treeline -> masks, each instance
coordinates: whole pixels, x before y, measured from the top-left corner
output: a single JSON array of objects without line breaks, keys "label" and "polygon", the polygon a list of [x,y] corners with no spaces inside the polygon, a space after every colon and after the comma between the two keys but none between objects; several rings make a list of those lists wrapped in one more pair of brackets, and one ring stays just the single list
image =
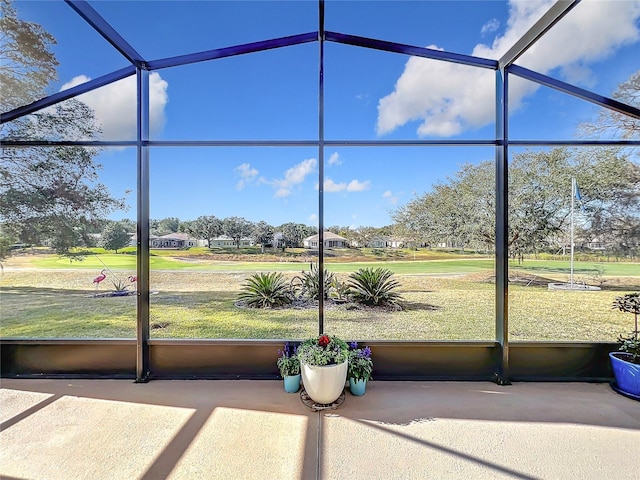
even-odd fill
[{"label": "treeline", "polygon": [[[579,199],[575,198],[575,245],[594,245],[616,256],[635,257],[639,255],[640,235],[640,166],[631,159],[627,152],[612,148],[586,148],[578,149],[556,148],[548,151],[528,151],[514,155],[509,163],[508,190],[508,245],[510,256],[517,258],[541,252],[558,252],[570,244],[572,178],[576,179],[579,189]],[[495,242],[495,165],[492,160],[475,165],[464,165],[453,177],[435,185],[431,190],[400,207],[392,214],[396,230],[413,242],[430,244],[447,243],[461,248],[478,249],[492,249]]]},{"label": "treeline", "polygon": [[[150,235],[163,236],[175,233],[186,233],[192,238],[206,241],[209,248],[213,239],[225,236],[232,239],[238,249],[243,239],[250,239],[253,243],[262,247],[263,251],[265,247],[284,248],[296,248],[303,247],[303,239],[319,233],[316,227],[294,222],[289,222],[275,226],[263,221],[253,222],[243,217],[234,216],[225,218],[219,218],[213,215],[205,215],[192,220],[183,221],[176,217],[169,217],[161,219],[151,219],[149,223]],[[136,230],[136,221],[129,219],[118,221],[103,220],[101,227],[93,230],[94,236],[88,235],[88,242],[98,234],[100,239],[91,244],[84,244],[84,246],[100,246],[110,250],[117,250],[127,245],[132,235]],[[325,230],[344,237],[351,243],[359,245],[366,245],[375,238],[390,238],[393,233],[392,227],[361,227],[355,228],[335,225]]]}]

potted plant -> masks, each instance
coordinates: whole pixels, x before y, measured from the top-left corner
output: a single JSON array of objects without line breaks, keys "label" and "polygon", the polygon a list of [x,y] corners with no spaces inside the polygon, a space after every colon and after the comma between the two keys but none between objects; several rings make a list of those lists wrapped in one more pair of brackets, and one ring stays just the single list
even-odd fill
[{"label": "potted plant", "polygon": [[300,364],[296,352],[296,348],[291,349],[289,342],[286,342],[283,350],[278,349],[278,356],[277,363],[280,373],[284,380],[284,388],[287,393],[295,393],[299,390],[301,377],[300,372]]},{"label": "potted plant", "polygon": [[299,360],[303,384],[307,394],[315,402],[321,404],[330,404],[339,398],[344,388],[346,380],[349,352],[347,343],[337,337],[328,335],[322,335],[303,341],[296,351]]},{"label": "potted plant", "polygon": [[621,393],[640,400],[640,333],[638,329],[638,316],[640,313],[640,293],[627,294],[616,298],[612,307],[626,313],[630,313],[634,314],[635,322],[635,329],[626,337],[621,335],[618,339],[619,347],[619,352],[612,352],[609,354],[615,379],[615,384],[614,388]]},{"label": "potted plant", "polygon": [[357,342],[353,342],[348,345],[350,345],[348,367],[348,375],[350,390],[353,395],[360,396],[365,394],[367,381],[372,378],[373,362],[371,355],[371,347],[359,348]]}]

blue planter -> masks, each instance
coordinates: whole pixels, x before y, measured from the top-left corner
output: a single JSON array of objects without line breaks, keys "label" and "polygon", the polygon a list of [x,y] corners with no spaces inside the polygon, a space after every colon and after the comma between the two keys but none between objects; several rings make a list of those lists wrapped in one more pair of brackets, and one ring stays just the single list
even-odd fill
[{"label": "blue planter", "polygon": [[365,380],[355,380],[352,378],[350,378],[349,381],[350,390],[353,396],[361,396],[365,394],[367,381]]},{"label": "blue planter", "polygon": [[626,361],[626,358],[630,358],[630,355],[618,352],[610,352],[609,355],[617,387],[622,392],[640,399],[640,364],[631,363],[630,361]]},{"label": "blue planter", "polygon": [[299,392],[301,375],[299,373],[298,375],[288,376],[284,376],[284,388],[287,393],[294,393]]}]

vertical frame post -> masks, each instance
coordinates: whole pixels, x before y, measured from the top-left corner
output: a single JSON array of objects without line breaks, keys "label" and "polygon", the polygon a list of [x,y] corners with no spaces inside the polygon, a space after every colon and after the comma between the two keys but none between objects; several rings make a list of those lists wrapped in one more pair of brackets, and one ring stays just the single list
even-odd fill
[{"label": "vertical frame post", "polygon": [[324,258],[324,39],[325,35],[324,24],[324,0],[319,0],[319,49],[318,86],[319,90],[318,95],[318,160],[319,164],[318,175],[318,195],[319,219],[318,223],[319,235],[318,239],[319,243],[318,248],[318,270],[320,277],[320,288],[318,304],[319,324],[319,333],[321,336],[324,332]]},{"label": "vertical frame post", "polygon": [[499,385],[510,385],[509,376],[508,306],[508,80],[506,68],[502,67],[496,71],[496,175],[495,250],[495,263],[496,327],[495,332],[498,348],[497,369],[495,373],[495,380]]},{"label": "vertical frame post", "polygon": [[138,288],[137,297],[137,331],[136,382],[147,382],[150,374],[149,345],[149,294],[150,290],[149,269],[149,148],[148,144],[149,136],[149,71],[138,67],[136,71],[137,77],[137,274],[138,278],[137,283]]}]

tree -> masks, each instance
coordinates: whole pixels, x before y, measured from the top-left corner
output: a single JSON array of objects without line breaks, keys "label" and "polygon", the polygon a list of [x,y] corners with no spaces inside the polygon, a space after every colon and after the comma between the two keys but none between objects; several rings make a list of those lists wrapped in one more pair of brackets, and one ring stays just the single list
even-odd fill
[{"label": "tree", "polygon": [[253,223],[241,217],[234,217],[225,218],[223,221],[223,230],[224,234],[232,238],[237,249],[239,249],[242,238],[248,237],[252,232],[254,227]]},{"label": "tree", "polygon": [[[610,109],[602,109],[599,114],[595,122],[585,124],[581,125],[581,133],[587,136],[595,135],[598,136],[605,134],[620,134],[622,138],[631,139],[631,138],[638,139],[640,136],[640,119],[629,116]],[[621,84],[613,94],[613,98],[629,105],[640,108],[640,70],[632,74],[629,79]]]},{"label": "tree", "polygon": [[260,221],[255,224],[253,232],[251,233],[251,237],[254,242],[261,245],[261,252],[264,253],[265,251],[265,245],[272,243],[274,234],[273,227],[268,224],[264,221]]},{"label": "tree", "polygon": [[445,245],[451,248],[481,247],[488,242],[493,243],[493,238],[495,203],[493,165],[490,161],[475,165],[463,165],[453,178],[448,178],[446,183],[435,184],[430,192],[416,198],[391,213],[396,224],[392,230],[407,244],[416,247],[424,243],[434,245]]},{"label": "tree", "polygon": [[135,220],[132,220],[128,218],[127,219],[123,219],[118,222],[124,227],[126,231],[132,233],[136,232],[137,228],[137,224]]},{"label": "tree", "polygon": [[[111,196],[106,186],[98,182],[99,165],[93,159],[97,152],[94,148],[75,146],[3,148],[0,174],[4,181],[0,188],[0,218],[18,232],[21,242],[41,244],[47,240],[58,254],[67,255],[70,249],[80,243],[83,233],[116,209],[125,209],[124,199],[116,199]],[[93,117],[93,112],[82,102],[71,100],[55,106],[52,112],[34,114],[30,121],[15,126],[12,130],[19,138],[29,138],[35,136],[65,140],[81,138],[92,138],[97,130]]]},{"label": "tree", "polygon": [[[508,246],[510,255],[521,260],[527,254],[534,254],[568,242],[568,235],[571,198],[571,178],[575,177],[582,191],[580,218],[584,224],[607,232],[607,237],[618,236],[624,231],[626,246],[637,242],[637,227],[640,216],[638,212],[638,166],[615,149],[584,149],[573,151],[562,147],[547,151],[529,151],[513,156],[509,166],[509,217]],[[493,162],[484,162],[476,165],[464,165],[453,177],[442,183],[434,185],[431,191],[398,208],[393,214],[396,229],[424,242],[466,248],[492,248],[495,243],[495,178]]]},{"label": "tree", "polygon": [[43,29],[40,25],[20,20],[10,0],[0,0],[0,31],[3,37],[0,43],[0,85],[2,85],[2,94],[0,98],[1,110],[5,112],[30,103],[42,97],[48,84],[57,79],[57,70],[58,62],[50,48],[57,43],[54,37]]},{"label": "tree", "polygon": [[326,230],[348,239],[349,240],[354,240],[353,235],[354,237],[354,231],[348,226],[343,226],[335,225],[330,227],[326,228]]},{"label": "tree", "polygon": [[[112,211],[125,208],[124,199],[113,199],[105,185],[98,182],[98,172],[101,166],[93,160],[98,152],[97,148],[74,146],[60,146],[44,147],[27,146],[18,148],[2,148],[0,168],[0,220],[24,243],[49,243],[57,253],[67,255],[72,247],[79,245],[91,230]],[[39,26],[19,20],[11,4],[6,0],[0,0],[3,14],[2,23],[3,42],[0,47],[0,79],[3,85],[2,108],[9,110],[44,96],[47,84],[56,78],[57,61],[50,49],[55,39]],[[92,110],[83,103],[72,99],[4,125],[3,134],[8,138],[61,141],[94,140],[99,132]]]},{"label": "tree", "polygon": [[114,250],[116,254],[118,250],[128,245],[130,241],[130,235],[123,224],[119,222],[111,222],[103,229],[100,245],[102,247],[106,250]]},{"label": "tree", "polygon": [[302,224],[298,224],[291,222],[289,222],[282,225],[279,229],[283,235],[283,250],[285,247],[294,248],[301,247],[305,238],[318,233],[316,228]]},{"label": "tree", "polygon": [[379,229],[375,227],[360,226],[351,232],[350,239],[356,241],[359,247],[369,247],[372,240],[379,236]]},{"label": "tree", "polygon": [[609,252],[617,257],[637,257],[640,251],[640,165],[616,149],[607,148],[589,149],[579,160],[579,169],[592,172],[588,179],[583,179],[580,187],[583,192],[580,214],[583,218],[582,229],[588,237],[595,238],[607,245]]},{"label": "tree", "polygon": [[158,236],[162,236],[178,232],[181,223],[179,219],[175,217],[168,217],[158,221],[153,233]]},{"label": "tree", "polygon": [[214,216],[201,216],[191,222],[186,222],[185,231],[191,235],[195,236],[197,238],[206,240],[208,248],[211,248],[211,240],[218,237],[223,234],[223,222]]},{"label": "tree", "polygon": [[14,245],[16,238],[15,234],[8,229],[5,225],[0,225],[0,269],[4,270],[3,269],[3,264],[8,257],[10,257],[12,245]]}]

